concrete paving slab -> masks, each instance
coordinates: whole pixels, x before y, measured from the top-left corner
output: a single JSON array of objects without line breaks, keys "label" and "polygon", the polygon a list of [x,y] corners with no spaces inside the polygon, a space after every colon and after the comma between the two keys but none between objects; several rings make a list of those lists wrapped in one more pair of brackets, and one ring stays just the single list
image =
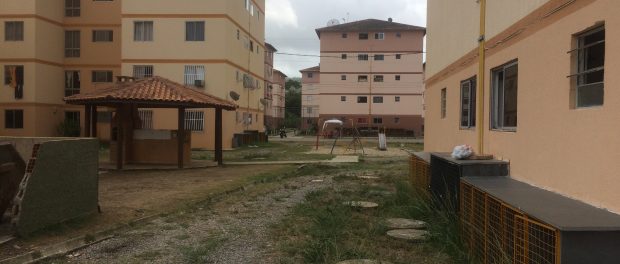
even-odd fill
[{"label": "concrete paving slab", "polygon": [[388,218],[390,219],[386,219],[386,226],[392,229],[422,229],[426,228],[427,224],[426,222],[418,220],[401,218]]},{"label": "concrete paving slab", "polygon": [[395,230],[391,230],[387,232],[387,235],[394,238],[406,240],[412,242],[424,242],[428,240],[428,238],[429,232],[424,230],[412,229],[397,229]]}]

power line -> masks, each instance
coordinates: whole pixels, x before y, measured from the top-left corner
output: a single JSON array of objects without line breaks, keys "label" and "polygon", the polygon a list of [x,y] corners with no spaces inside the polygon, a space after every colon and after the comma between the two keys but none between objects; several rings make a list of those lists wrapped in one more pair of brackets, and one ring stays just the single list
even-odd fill
[{"label": "power line", "polygon": [[[277,52],[274,54],[278,55],[293,56],[306,57],[327,58],[336,58],[340,59],[343,57],[339,56],[327,55],[321,55],[307,54],[293,53]],[[427,52],[421,51],[417,52],[398,53],[394,54],[381,54],[377,53],[376,55],[382,55],[385,57],[395,57],[399,55],[401,56],[412,55],[424,54]],[[347,51],[343,51],[343,53],[347,53]]]}]

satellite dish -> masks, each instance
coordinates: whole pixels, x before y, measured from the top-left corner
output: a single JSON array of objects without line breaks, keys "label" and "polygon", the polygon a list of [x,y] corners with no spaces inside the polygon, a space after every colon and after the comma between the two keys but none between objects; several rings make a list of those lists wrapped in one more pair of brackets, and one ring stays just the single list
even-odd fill
[{"label": "satellite dish", "polygon": [[327,22],[327,26],[333,26],[341,24],[339,23],[341,22],[337,19],[332,19]]},{"label": "satellite dish", "polygon": [[261,97],[260,102],[262,105],[267,106],[268,102],[266,99],[262,98]]},{"label": "satellite dish", "polygon": [[232,90],[229,94],[231,98],[235,101],[238,101],[240,97],[241,96],[237,93],[233,91]]}]

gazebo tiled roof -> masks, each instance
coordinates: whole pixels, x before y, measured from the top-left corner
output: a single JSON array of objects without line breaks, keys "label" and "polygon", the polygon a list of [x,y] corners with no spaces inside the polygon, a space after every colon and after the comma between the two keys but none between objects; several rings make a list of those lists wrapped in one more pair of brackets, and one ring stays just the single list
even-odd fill
[{"label": "gazebo tiled roof", "polygon": [[135,104],[144,107],[175,107],[198,108],[220,108],[226,110],[233,110],[237,109],[237,105],[228,101],[185,86],[162,77],[155,76],[150,78],[127,82],[119,82],[114,84],[107,88],[98,89],[94,91],[75,95],[63,98],[66,103],[82,105],[91,104],[105,105],[122,104]]}]

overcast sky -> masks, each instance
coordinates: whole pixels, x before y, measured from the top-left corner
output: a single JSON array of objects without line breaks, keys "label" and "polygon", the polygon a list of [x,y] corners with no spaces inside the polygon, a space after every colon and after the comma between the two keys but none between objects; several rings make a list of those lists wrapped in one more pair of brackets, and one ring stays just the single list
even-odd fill
[{"label": "overcast sky", "polygon": [[[343,23],[343,19],[349,22],[370,18],[386,20],[391,17],[395,22],[421,26],[426,26],[426,0],[266,0],[266,41],[274,46],[279,52],[305,54],[319,55],[319,40],[315,32],[316,28],[325,27],[328,21],[332,19],[338,19]],[[315,66],[319,64],[319,58],[276,55],[274,63],[274,67],[291,77],[301,77],[299,70]]]}]

